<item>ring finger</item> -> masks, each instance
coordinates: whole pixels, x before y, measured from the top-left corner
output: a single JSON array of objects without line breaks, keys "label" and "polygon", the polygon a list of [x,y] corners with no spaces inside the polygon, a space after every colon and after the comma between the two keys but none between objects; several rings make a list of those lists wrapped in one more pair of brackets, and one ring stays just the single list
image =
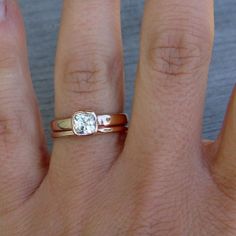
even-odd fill
[{"label": "ring finger", "polygon": [[[120,2],[107,0],[97,1],[69,0],[71,1],[64,1],[64,7],[56,61],[55,82],[56,104],[56,118],[62,118],[70,116],[75,112],[81,110],[89,110],[101,114],[121,113],[123,109],[123,86],[122,79],[123,75],[122,58],[122,49],[120,29]],[[68,181],[73,183],[72,178],[75,178],[76,185],[79,179],[87,182],[89,178],[96,178],[110,167],[111,163],[121,150],[122,144],[120,140],[120,136],[116,134],[107,135],[93,136],[80,138],[72,137],[66,137],[55,140],[51,166],[51,168],[57,176],[62,175],[63,182],[68,175]]]}]

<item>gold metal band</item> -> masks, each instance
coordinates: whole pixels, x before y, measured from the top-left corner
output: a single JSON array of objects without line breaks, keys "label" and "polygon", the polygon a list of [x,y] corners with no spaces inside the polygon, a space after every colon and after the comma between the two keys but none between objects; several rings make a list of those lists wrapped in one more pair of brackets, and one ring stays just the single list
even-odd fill
[{"label": "gold metal band", "polygon": [[[129,129],[125,126],[116,126],[112,127],[109,127],[99,128],[95,134],[101,134],[112,133],[121,132],[125,132]],[[70,131],[53,132],[52,133],[52,137],[55,138],[59,138],[69,136],[73,136],[75,135],[73,131],[72,130]]]}]

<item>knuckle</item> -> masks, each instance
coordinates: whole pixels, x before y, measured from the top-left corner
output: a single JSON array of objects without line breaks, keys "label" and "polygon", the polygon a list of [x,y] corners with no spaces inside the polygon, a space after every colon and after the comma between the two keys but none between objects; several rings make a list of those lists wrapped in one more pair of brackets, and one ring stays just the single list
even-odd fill
[{"label": "knuckle", "polygon": [[[0,159],[4,159],[7,158],[10,153],[15,149],[19,142],[23,141],[22,137],[26,136],[24,134],[26,129],[26,125],[24,125],[24,120],[21,115],[17,114],[13,113],[15,114],[9,114],[0,117],[0,149],[2,154],[3,154],[1,158]],[[13,146],[15,148],[12,150]]]},{"label": "knuckle", "polygon": [[211,55],[212,43],[211,35],[208,29],[203,30],[199,30],[200,26],[195,25],[195,22],[194,24],[186,26],[182,23],[182,27],[179,26],[174,29],[170,28],[165,29],[157,33],[156,34],[150,44],[148,50],[148,63],[151,68],[151,71],[157,73],[161,74],[165,78],[189,78],[189,75],[195,74],[197,72],[202,70],[205,66],[209,64]]},{"label": "knuckle", "polygon": [[110,85],[115,77],[120,76],[120,70],[119,70],[121,62],[120,58],[115,56],[113,57],[108,56],[95,53],[90,53],[92,54],[81,56],[83,55],[75,55],[71,56],[69,60],[65,64],[63,79],[64,87],[65,91],[71,93],[92,93],[106,90]]},{"label": "knuckle", "polygon": [[24,129],[23,120],[20,115],[16,115],[14,112],[14,114],[10,114],[5,116],[4,118],[0,118],[0,137],[7,136],[11,136],[15,135],[18,136]]},{"label": "knuckle", "polygon": [[173,36],[172,32],[165,32],[156,39],[151,45],[149,52],[150,57],[149,58],[150,65],[153,70],[164,75],[178,77],[176,76],[188,75],[193,73],[203,67],[209,58],[209,47],[207,51],[205,51],[200,43],[193,42],[193,40],[191,40],[191,36],[186,33],[180,36]]},{"label": "knuckle", "polygon": [[6,72],[15,68],[18,62],[17,52],[12,51],[12,46],[10,45],[2,45],[0,48],[0,68],[2,73]]}]

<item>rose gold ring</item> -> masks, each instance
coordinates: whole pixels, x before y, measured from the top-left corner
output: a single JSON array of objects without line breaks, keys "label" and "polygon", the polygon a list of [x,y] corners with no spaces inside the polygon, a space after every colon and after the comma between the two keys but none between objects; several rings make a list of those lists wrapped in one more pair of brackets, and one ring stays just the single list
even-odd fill
[{"label": "rose gold ring", "polygon": [[75,135],[78,136],[86,136],[100,133],[104,133],[123,132],[127,130],[128,119],[126,114],[101,115],[97,115],[93,112],[83,111],[79,111],[74,114],[71,118],[55,120],[51,122],[52,134],[53,137],[56,138]]}]

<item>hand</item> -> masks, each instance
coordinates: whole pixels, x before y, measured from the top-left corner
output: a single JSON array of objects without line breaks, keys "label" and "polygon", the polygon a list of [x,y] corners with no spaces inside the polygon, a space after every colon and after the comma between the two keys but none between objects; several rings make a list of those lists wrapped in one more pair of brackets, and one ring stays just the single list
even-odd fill
[{"label": "hand", "polygon": [[[0,235],[5,236],[83,236],[87,235],[106,236],[142,235],[173,236],[232,236],[236,234],[236,89],[233,94],[222,130],[216,142],[201,141],[203,108],[213,41],[213,0],[147,0],[146,2],[141,39],[141,53],[137,76],[133,113],[127,138],[120,134],[110,134],[80,138],[72,137],[61,138],[54,141],[53,153],[48,157],[38,109],[30,78],[22,19],[15,1],[8,0],[0,8],[0,180]],[[101,0],[68,0],[65,1],[57,53],[55,75],[55,116],[58,118],[70,116],[79,109],[89,109],[101,114],[123,112],[123,68],[120,26],[120,1]]]}]

